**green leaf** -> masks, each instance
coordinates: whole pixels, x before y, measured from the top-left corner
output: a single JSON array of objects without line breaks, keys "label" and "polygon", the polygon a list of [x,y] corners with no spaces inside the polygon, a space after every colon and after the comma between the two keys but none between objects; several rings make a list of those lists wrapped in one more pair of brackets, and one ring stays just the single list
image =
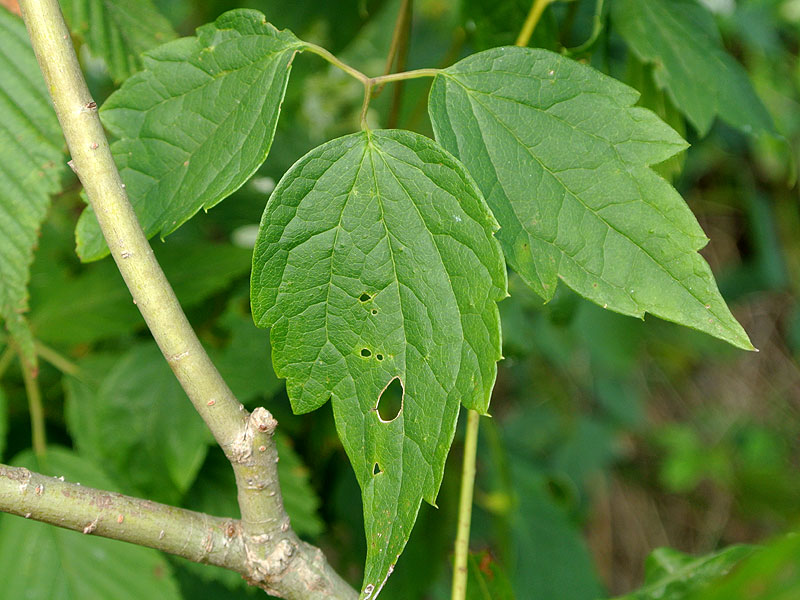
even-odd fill
[{"label": "green leaf", "polygon": [[193,482],[207,453],[210,434],[184,393],[155,343],[136,345],[120,358],[97,357],[81,364],[80,378],[66,377],[67,404],[65,408],[68,428],[81,454],[105,465],[118,481],[126,484],[131,492],[142,493],[156,500],[175,503]]},{"label": "green leaf", "polygon": [[611,310],[642,318],[645,312],[709,333],[742,348],[753,349],[747,335],[730,313],[717,288],[709,266],[697,252],[708,241],[688,207],[674,188],[649,168],[687,147],[684,141],[649,110],[633,106],[639,93],[585,65],[544,50],[521,48],[499,48],[470,56],[437,75],[431,90],[429,109],[436,137],[443,146],[461,158],[481,188],[501,227],[498,237],[512,266],[546,301],[553,297],[559,278],[578,293]]},{"label": "green leaf", "polygon": [[501,566],[492,557],[486,550],[479,553],[470,553],[468,557],[468,567],[467,600],[513,600],[515,596],[509,580]]},{"label": "green leaf", "polygon": [[32,336],[23,315],[28,309],[28,285],[34,250],[37,244],[39,229],[49,207],[49,196],[58,191],[64,160],[61,147],[63,138],[24,25],[19,18],[0,6],[0,128],[0,316],[29,364],[35,364],[36,360]]},{"label": "green leaf", "polygon": [[[264,161],[271,146],[294,55],[305,46],[291,32],[275,30],[260,12],[242,9],[225,13],[213,23],[199,28],[196,37],[181,38],[144,54],[144,70],[131,77],[104,104],[100,112],[104,124],[119,140],[112,145],[112,151],[142,227],[149,238],[158,233],[163,237],[176,229],[201,209],[209,209],[240,187]],[[85,261],[104,257],[108,251],[93,212],[88,208],[80,218],[76,232],[79,256]]]},{"label": "green leaf", "polygon": [[702,136],[706,134],[716,116],[746,133],[762,133],[775,134],[774,123],[756,94],[744,69],[725,51],[712,15],[703,5],[695,0],[616,0],[610,4],[615,29],[626,41],[635,55],[644,62],[655,64],[653,75],[657,85],[665,90],[676,107],[682,111]]},{"label": "green leaf", "polygon": [[643,587],[632,593],[621,597],[616,600],[683,600],[708,586],[712,581],[721,577],[730,571],[741,560],[753,553],[753,546],[735,545],[714,553],[699,557],[690,556],[669,548],[659,548],[653,551],[648,558],[645,567],[645,583]]},{"label": "green leaf", "polygon": [[[92,343],[128,333],[144,327],[144,322],[137,308],[131,301],[131,296],[114,262],[107,261],[89,266],[84,273],[65,282],[54,279],[43,292],[42,298],[35,298],[31,324],[39,340],[59,344],[75,344]],[[249,272],[251,258],[248,250],[229,245],[200,242],[180,242],[171,240],[166,244],[154,244],[155,253],[184,308],[192,307],[229,286],[231,282]]]},{"label": "green leaf", "polygon": [[140,69],[142,65],[140,54],[160,44],[173,39],[176,35],[167,19],[161,15],[150,0],[61,0],[60,4],[65,18],[73,34],[84,40],[93,54],[103,59],[112,78],[117,82],[121,82]]},{"label": "green leaf", "polygon": [[[135,545],[80,533],[10,515],[0,515],[0,575],[4,597],[32,600],[90,600],[112,598],[116,600],[139,600],[143,598],[157,598],[161,600],[180,600],[181,596],[171,574],[170,566],[161,554],[156,551]],[[65,477],[69,480],[101,489],[112,490],[117,487],[95,465],[65,449],[50,446],[47,453],[47,474]],[[31,452],[25,452],[14,460],[13,464],[42,472]]]},{"label": "green leaf", "polygon": [[[368,545],[364,591],[380,590],[408,539],[422,498],[433,504],[442,478],[444,462],[454,434],[459,404],[486,413],[500,355],[499,317],[496,302],[506,295],[506,272],[499,247],[492,234],[497,227],[479,191],[461,164],[429,139],[407,131],[360,132],[326,143],[299,160],[278,184],[266,207],[254,253],[251,298],[256,324],[271,327],[273,362],[278,376],[287,378],[287,390],[295,413],[311,412],[331,398],[337,429],[361,485]],[[397,379],[404,388],[401,409],[394,420],[383,421],[377,409],[384,390]]]}]

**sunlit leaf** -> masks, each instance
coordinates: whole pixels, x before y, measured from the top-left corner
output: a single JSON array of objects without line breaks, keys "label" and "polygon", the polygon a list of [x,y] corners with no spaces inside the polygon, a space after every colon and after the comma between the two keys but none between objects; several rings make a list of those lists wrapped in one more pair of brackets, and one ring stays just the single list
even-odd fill
[{"label": "sunlit leaf", "polygon": [[582,295],[611,310],[643,318],[645,312],[709,333],[742,348],[753,349],[745,332],[731,314],[719,292],[709,266],[698,252],[708,241],[688,207],[675,189],[650,168],[685,148],[687,144],[651,111],[634,106],[638,92],[584,65],[548,51],[523,48],[499,48],[470,56],[437,75],[431,91],[429,108],[437,140],[462,160],[481,188],[501,227],[498,237],[513,268],[546,300],[552,299],[559,279]]}]

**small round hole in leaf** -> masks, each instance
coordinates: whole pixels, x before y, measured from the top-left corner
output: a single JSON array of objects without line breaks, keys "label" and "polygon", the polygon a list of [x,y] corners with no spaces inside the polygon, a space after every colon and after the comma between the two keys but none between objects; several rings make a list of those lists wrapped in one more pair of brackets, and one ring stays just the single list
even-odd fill
[{"label": "small round hole in leaf", "polygon": [[374,308],[371,310],[371,314],[373,315],[377,315],[378,314],[378,310]]},{"label": "small round hole in leaf", "polygon": [[371,356],[371,352],[369,349],[365,348],[363,348],[360,352],[361,356],[367,358]]},{"label": "small round hole in leaf", "polygon": [[384,356],[380,353],[376,355],[376,359],[379,361],[382,361],[384,358]]},{"label": "small round hole in leaf", "polygon": [[363,292],[359,298],[359,299],[362,303],[365,302],[369,301],[372,297],[368,293],[364,292],[364,294]]},{"label": "small round hole in leaf", "polygon": [[403,406],[404,388],[400,379],[396,377],[389,382],[382,392],[378,400],[377,409],[381,422],[391,422],[397,417],[402,410]]}]

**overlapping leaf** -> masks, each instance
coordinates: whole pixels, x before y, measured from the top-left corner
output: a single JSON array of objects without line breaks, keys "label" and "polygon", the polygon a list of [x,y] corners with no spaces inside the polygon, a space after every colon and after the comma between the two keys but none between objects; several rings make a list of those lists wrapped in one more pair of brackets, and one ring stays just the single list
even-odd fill
[{"label": "overlapping leaf", "polygon": [[725,50],[712,15],[698,0],[616,0],[610,4],[614,26],[640,60],[654,64],[653,75],[658,86],[665,89],[675,106],[682,111],[702,136],[707,132],[716,116],[747,133],[775,133],[772,120],[753,88],[745,71]]},{"label": "overlapping leaf", "polygon": [[108,466],[108,470],[121,483],[126,484],[128,493],[144,494],[151,498],[170,503],[177,502],[192,483],[206,456],[210,434],[188,399],[155,345],[151,343],[136,346],[120,358],[98,357],[84,361],[79,376],[67,378],[67,424],[78,449],[82,454]]},{"label": "overlapping leaf", "polygon": [[61,0],[60,4],[65,18],[72,32],[84,39],[93,54],[104,59],[111,77],[120,83],[142,67],[140,54],[177,36],[165,17],[161,15],[150,0]]},{"label": "overlapping leaf", "polygon": [[578,293],[613,311],[642,317],[645,312],[709,333],[742,348],[752,348],[747,335],[730,313],[703,258],[696,252],[708,242],[688,207],[677,192],[650,168],[685,148],[685,142],[649,110],[634,107],[638,92],[581,64],[548,51],[523,48],[497,48],[468,57],[437,75],[431,91],[429,108],[437,140],[462,160],[478,183],[501,226],[498,235],[510,264],[544,299],[551,299],[559,278]]},{"label": "overlapping leaf", "polygon": [[41,224],[49,207],[49,196],[58,190],[60,177],[64,162],[62,150],[63,138],[22,21],[0,6],[0,134],[0,316],[29,362],[34,362],[33,340],[23,315],[27,311],[29,271]]},{"label": "overlapping leaf", "polygon": [[[180,600],[181,596],[177,585],[171,575],[170,565],[161,554],[154,550],[135,545],[80,533],[10,515],[0,515],[0,576],[3,597],[33,600],[84,600],[92,598],[112,598],[116,600],[140,600],[144,598],[157,598],[161,600]],[[95,465],[65,449],[50,446],[47,455],[48,474],[64,477],[71,481],[102,489],[112,490],[116,487]],[[42,471],[31,453],[27,452],[14,459],[14,466],[23,466],[35,471]],[[48,494],[46,485],[43,493]]]},{"label": "overlapping leaf", "polygon": [[[214,23],[198,28],[196,37],[181,38],[144,54],[144,70],[131,77],[102,105],[101,116],[104,124],[119,140],[112,145],[112,150],[140,222],[147,236],[169,234],[200,210],[212,207],[241,186],[264,161],[271,145],[293,58],[304,44],[288,31],[278,31],[266,22],[262,13],[250,10],[235,10],[221,16]],[[89,208],[81,217],[76,231],[79,254],[84,261],[99,258],[109,253],[93,212]]]},{"label": "overlapping leaf", "polygon": [[[499,319],[496,302],[506,294],[505,270],[500,249],[492,234],[496,225],[477,188],[459,162],[427,138],[405,131],[374,131],[342,137],[317,148],[296,163],[277,186],[264,213],[254,255],[251,297],[256,324],[270,326],[275,373],[287,379],[287,388],[295,413],[313,411],[331,398],[337,428],[362,489],[368,547],[364,595],[374,597],[390,573],[409,536],[422,499],[434,502],[453,435],[460,403],[486,413],[500,355]],[[393,421],[381,420],[378,407],[384,389],[398,378],[404,389],[401,409]]]}]

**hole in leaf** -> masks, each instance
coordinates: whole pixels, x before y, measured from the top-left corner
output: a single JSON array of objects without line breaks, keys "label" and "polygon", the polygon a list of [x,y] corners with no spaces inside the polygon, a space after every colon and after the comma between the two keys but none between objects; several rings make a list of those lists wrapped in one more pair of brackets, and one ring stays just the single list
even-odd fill
[{"label": "hole in leaf", "polygon": [[362,303],[365,302],[369,301],[372,297],[372,296],[365,292],[364,293],[363,292],[359,298],[359,299]]},{"label": "hole in leaf", "polygon": [[404,388],[399,377],[395,377],[389,382],[380,395],[376,408],[379,414],[379,417],[382,422],[391,422],[397,417],[402,410],[403,406]]},{"label": "hole in leaf", "polygon": [[371,310],[371,314],[373,315],[377,315],[378,314],[378,310],[374,308]]},{"label": "hole in leaf", "polygon": [[369,349],[365,348],[363,348],[360,352],[361,356],[367,358],[371,356],[371,352]]},{"label": "hole in leaf", "polygon": [[378,463],[376,462],[373,467],[373,475],[377,475],[382,473],[383,472]]},{"label": "hole in leaf", "polygon": [[379,353],[379,354],[376,355],[376,359],[379,361],[382,361],[384,357],[383,356],[383,355]]}]

